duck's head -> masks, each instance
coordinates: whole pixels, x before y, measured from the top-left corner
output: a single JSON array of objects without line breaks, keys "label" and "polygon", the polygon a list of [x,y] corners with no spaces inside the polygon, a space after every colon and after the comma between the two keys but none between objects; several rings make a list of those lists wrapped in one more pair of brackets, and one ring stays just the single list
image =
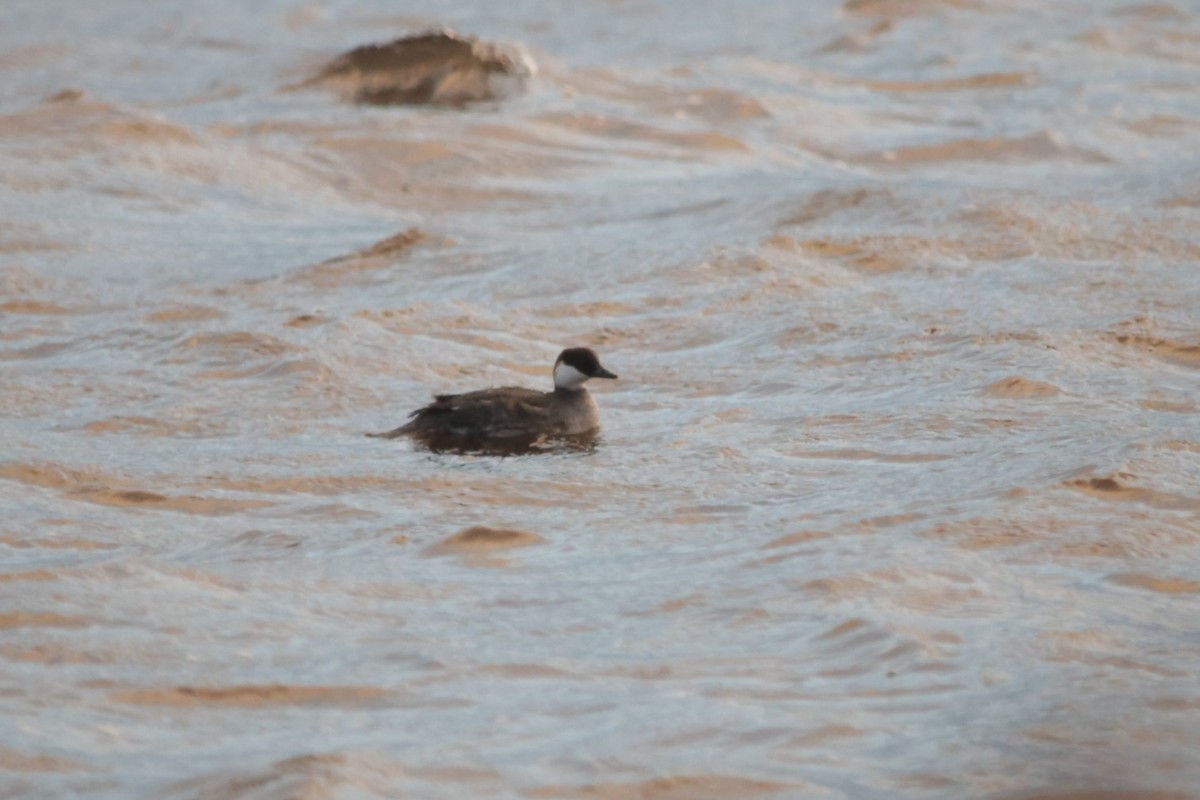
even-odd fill
[{"label": "duck's head", "polygon": [[603,367],[594,351],[583,347],[565,349],[558,357],[555,363],[553,372],[554,384],[557,389],[577,390],[591,378],[616,379],[618,376]]}]

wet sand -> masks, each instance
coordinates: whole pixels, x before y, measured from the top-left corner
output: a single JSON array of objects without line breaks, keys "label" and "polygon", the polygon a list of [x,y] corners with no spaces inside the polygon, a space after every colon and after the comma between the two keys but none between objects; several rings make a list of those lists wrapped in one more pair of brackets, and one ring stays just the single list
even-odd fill
[{"label": "wet sand", "polygon": [[[1200,417],[1200,193],[1200,10],[1186,3],[893,0],[544,4],[167,5],[18,3],[0,29],[0,671],[0,794],[13,797],[220,798],[366,797],[1200,799]],[[622,380],[595,388],[605,427],[595,447],[502,458],[432,453],[362,434],[393,428],[432,394],[511,384],[550,388],[549,362],[569,345],[592,346]],[[450,101],[374,105],[347,79],[299,88],[355,48],[446,28],[522,60],[521,86],[464,101],[444,63],[404,86],[446,87]]]}]

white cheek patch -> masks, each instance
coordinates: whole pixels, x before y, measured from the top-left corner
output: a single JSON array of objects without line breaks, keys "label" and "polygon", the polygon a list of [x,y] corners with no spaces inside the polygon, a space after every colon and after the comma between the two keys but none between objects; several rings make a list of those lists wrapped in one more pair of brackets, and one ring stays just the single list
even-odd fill
[{"label": "white cheek patch", "polygon": [[559,362],[554,369],[554,383],[557,388],[576,389],[583,385],[590,378],[564,362]]}]

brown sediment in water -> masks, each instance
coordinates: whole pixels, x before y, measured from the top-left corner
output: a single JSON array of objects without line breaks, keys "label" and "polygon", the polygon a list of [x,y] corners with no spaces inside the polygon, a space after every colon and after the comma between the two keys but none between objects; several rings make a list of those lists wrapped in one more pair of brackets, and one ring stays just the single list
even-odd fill
[{"label": "brown sediment in water", "polygon": [[[67,250],[71,246],[49,232],[45,223],[16,223],[0,221],[0,254],[24,254],[47,253]],[[6,270],[0,269],[0,276],[7,278],[16,271],[10,268]],[[18,310],[14,313],[44,313],[38,311],[24,312]],[[3,292],[3,283],[9,283],[5,280],[0,286]],[[61,230],[54,233],[61,235]]]},{"label": "brown sediment in water", "polygon": [[1157,791],[1150,789],[1137,789],[1115,790],[1098,787],[1094,789],[1082,789],[1064,792],[1010,795],[1001,800],[1195,800],[1195,796],[1187,792]]},{"label": "brown sediment in water", "polygon": [[128,653],[117,654],[82,650],[55,643],[48,643],[29,646],[13,645],[0,645],[0,657],[10,661],[50,665],[71,664],[111,664],[128,658]]},{"label": "brown sediment in water", "polygon": [[426,549],[427,555],[465,555],[486,554],[504,550],[541,544],[545,542],[544,538],[536,534],[514,529],[493,528],[486,526],[474,526],[463,530],[440,542]]},{"label": "brown sediment in water", "polygon": [[170,121],[103,102],[81,100],[68,102],[52,102],[10,114],[0,116],[0,134],[22,142],[22,146],[29,146],[39,139],[52,146],[51,153],[58,158],[66,158],[80,153],[103,151],[106,145],[121,144],[199,144],[199,138],[186,127]]},{"label": "brown sediment in water", "polygon": [[764,119],[771,116],[766,107],[758,100],[753,97],[727,89],[715,88],[703,88],[688,93],[683,100],[682,109],[687,115],[704,119],[713,122]]},{"label": "brown sediment in water", "polygon": [[508,678],[523,679],[549,678],[554,679],[565,679],[576,677],[569,671],[542,664],[530,663],[504,663],[500,664],[489,664],[480,669],[480,673],[503,676]]},{"label": "brown sediment in water", "polygon": [[179,305],[166,308],[150,313],[144,317],[144,321],[157,323],[172,322],[196,322],[220,319],[226,316],[225,312],[209,306],[195,305]]},{"label": "brown sediment in water", "polygon": [[1161,206],[1168,209],[1181,208],[1195,208],[1200,207],[1200,193],[1194,194],[1177,195],[1161,202]]},{"label": "brown sediment in water", "polygon": [[1095,497],[1115,501],[1141,503],[1156,508],[1180,510],[1200,510],[1200,499],[1147,488],[1141,488],[1128,485],[1127,481],[1136,479],[1136,476],[1123,473],[1113,476],[1083,478],[1067,481],[1065,485]]},{"label": "brown sediment in water", "polygon": [[[552,318],[594,318],[598,317],[631,316],[642,308],[626,302],[597,300],[579,303],[569,303],[538,310],[540,316]],[[529,369],[529,374],[543,374],[545,369],[540,367],[535,369]]]},{"label": "brown sediment in water", "polygon": [[[686,88],[666,87],[656,84],[635,83],[609,69],[597,68],[577,69],[570,73],[570,84],[572,91],[579,91],[648,110],[655,114],[680,119],[697,119],[716,124],[740,124],[773,117],[766,105],[754,95],[728,88],[715,86],[693,86]],[[687,78],[695,75],[695,69],[682,65],[671,72],[677,76]],[[522,139],[528,141],[526,133],[514,132]]]},{"label": "brown sediment in water", "polygon": [[225,800],[327,800],[341,796],[407,797],[408,793],[398,788],[417,780],[428,781],[441,787],[461,783],[463,789],[454,796],[470,797],[496,794],[488,784],[501,778],[498,772],[482,768],[445,766],[439,767],[416,766],[393,761],[375,749],[340,751],[331,747],[322,752],[313,752],[248,767],[242,762],[224,765],[209,772],[174,783],[158,796],[178,800],[218,799]]},{"label": "brown sediment in water", "polygon": [[[927,236],[903,235],[870,235],[839,238],[824,236],[800,240],[779,234],[765,242],[778,249],[792,250],[842,261],[848,266],[868,272],[886,273],[926,263],[933,259],[1006,260],[1036,255],[1047,258],[1082,260],[1106,259],[1134,265],[1151,253],[1164,260],[1200,260],[1200,246],[1188,241],[1169,225],[1148,220],[1134,225],[1127,220],[1118,223],[1095,207],[1078,206],[1057,214],[1034,215],[1017,205],[982,205],[957,215],[958,221],[971,227],[971,234]],[[780,227],[818,228],[817,223],[849,213],[883,212],[899,202],[886,191],[856,189],[852,190],[825,190],[808,197],[800,211],[781,222]],[[1141,318],[1120,325],[1117,333],[1132,341],[1149,333],[1153,326]],[[1191,351],[1177,342],[1163,341],[1164,351],[1175,358],[1190,359]]]},{"label": "brown sediment in water", "polygon": [[99,420],[93,420],[82,427],[86,433],[96,435],[131,431],[142,435],[155,437],[196,436],[211,432],[210,424],[202,420],[164,420],[140,416],[117,416]]},{"label": "brown sediment in water", "polygon": [[92,624],[93,620],[82,617],[65,615],[54,612],[9,612],[0,614],[0,629],[6,629],[28,627],[78,627]]},{"label": "brown sediment in water", "polygon": [[792,792],[803,788],[803,784],[773,782],[716,773],[695,774],[653,778],[642,781],[595,783],[579,786],[544,786],[532,790],[529,796],[539,798],[560,798],[582,800],[734,800],[778,795],[783,792]]},{"label": "brown sediment in water", "polygon": [[876,188],[858,187],[851,189],[823,189],[812,193],[805,200],[800,210],[779,222],[780,226],[804,225],[824,219],[839,213],[861,208],[868,203],[887,205],[895,202],[894,198],[889,192]]},{"label": "brown sediment in water", "polygon": [[1145,399],[1139,402],[1140,406],[1146,409],[1163,412],[1185,414],[1189,414],[1200,413],[1200,406],[1190,402],[1179,402],[1157,399]]},{"label": "brown sediment in water", "polygon": [[0,545],[20,549],[32,548],[53,549],[73,549],[82,550],[113,549],[119,545],[89,539],[75,538],[65,538],[53,535],[36,538],[23,538],[7,535],[0,535]]},{"label": "brown sediment in water", "polygon": [[820,53],[835,53],[839,52],[854,53],[861,53],[879,45],[880,39],[895,30],[895,22],[888,17],[877,21],[865,29],[858,30],[836,36],[821,48]]},{"label": "brown sediment in water", "polygon": [[417,131],[404,135],[347,130],[340,135],[323,136],[314,143],[331,162],[322,173],[325,180],[346,186],[356,197],[424,215],[437,210],[460,212],[472,207],[492,208],[497,204],[511,204],[521,208],[551,202],[537,192],[519,185],[483,181],[488,176],[503,179],[518,171],[540,179],[555,168],[577,164],[578,158],[565,155],[557,148],[545,148],[533,152],[474,137],[432,138]]},{"label": "brown sediment in water", "polygon": [[1046,398],[1060,395],[1062,390],[1050,383],[1030,379],[1019,376],[1010,376],[988,385],[983,391],[986,396],[1011,399]]},{"label": "brown sediment in water", "polygon": [[14,300],[0,303],[0,313],[38,315],[63,315],[73,313],[72,310],[52,302],[32,300]]},{"label": "brown sediment in water", "polygon": [[[58,575],[48,570],[41,569],[16,572],[0,572],[0,582],[17,581],[51,581],[60,579]],[[26,546],[41,546],[31,542]],[[19,544],[9,546],[20,546]]]},{"label": "brown sediment in water", "polygon": [[944,572],[903,568],[888,568],[873,571],[869,574],[859,573],[833,577],[820,578],[805,582],[799,586],[802,591],[815,593],[826,603],[886,591],[890,602],[915,610],[939,608],[942,613],[964,614],[969,616],[986,615],[989,599],[989,592],[983,583],[962,576]]},{"label": "brown sediment in water", "polygon": [[1111,577],[1112,581],[1121,585],[1145,589],[1155,592],[1166,594],[1200,594],[1200,580],[1180,578],[1157,577],[1140,573],[1122,573]]},{"label": "brown sediment in water", "polygon": [[19,773],[26,772],[75,772],[89,769],[86,765],[78,761],[67,758],[42,754],[32,754],[5,747],[0,747],[0,770]]},{"label": "brown sediment in water", "polygon": [[1164,360],[1183,366],[1194,368],[1200,368],[1200,344],[1193,343],[1152,336],[1129,333],[1112,333],[1111,338],[1117,343],[1142,350]]},{"label": "brown sediment in water", "polygon": [[[1052,558],[1075,559],[1079,558],[1124,559],[1136,556],[1137,538],[1124,535],[1108,526],[1098,526],[1049,514],[1037,514],[1028,519],[1016,520],[1008,517],[972,518],[950,523],[937,523],[920,535],[952,543],[963,550],[974,551],[997,549],[1028,549],[1049,554]],[[1194,538],[1181,532],[1178,536],[1180,544]],[[1018,493],[1014,496],[1024,496],[1029,493]]]},{"label": "brown sediment in water", "polygon": [[1038,78],[1034,72],[1005,72],[1003,73],[988,73],[963,77],[918,81],[894,81],[871,79],[856,79],[852,82],[877,91],[896,92],[921,92],[962,91],[982,89],[1007,89],[1036,85]]},{"label": "brown sediment in water", "polygon": [[839,739],[859,739],[866,736],[868,732],[861,728],[850,725],[837,723],[821,725],[809,730],[798,733],[788,739],[788,747],[804,747],[824,744]]},{"label": "brown sediment in water", "polygon": [[285,327],[298,328],[303,328],[312,327],[324,324],[330,321],[328,317],[318,314],[303,314],[293,317],[284,324]]},{"label": "brown sediment in water", "polygon": [[897,464],[916,463],[924,463],[952,459],[952,455],[936,453],[886,453],[861,449],[838,449],[834,450],[798,450],[791,454],[802,458],[873,461],[881,463],[893,463]]},{"label": "brown sediment in water", "polygon": [[899,147],[879,153],[853,156],[852,160],[881,167],[889,166],[906,167],[934,163],[968,161],[1003,162],[1039,161],[1053,159],[1071,160],[1096,164],[1112,163],[1112,159],[1098,151],[1065,142],[1059,132],[1041,131],[1018,137],[1000,137],[980,139],[955,139],[931,145],[913,145]]},{"label": "brown sediment in water", "polygon": [[981,0],[844,0],[843,9],[849,13],[873,16],[896,17],[909,17],[949,10],[980,10],[987,8]]},{"label": "brown sediment in water", "polygon": [[1175,115],[1161,114],[1156,114],[1125,124],[1129,130],[1148,136],[1181,136],[1197,126],[1197,121]]},{"label": "brown sediment in water", "polygon": [[1114,16],[1127,17],[1151,21],[1181,22],[1191,19],[1191,15],[1173,3],[1167,2],[1135,2],[1119,8],[1114,12]]},{"label": "brown sediment in water", "polygon": [[415,227],[411,227],[398,234],[385,238],[362,250],[329,259],[318,264],[295,271],[288,276],[289,280],[302,281],[321,286],[340,285],[356,275],[390,267],[419,245],[433,244],[446,245],[448,241],[431,235]]},{"label": "brown sediment in water", "polygon": [[1111,260],[1134,265],[1149,255],[1166,260],[1192,260],[1200,258],[1200,246],[1180,236],[1178,227],[1151,219],[1120,219],[1093,205],[1078,203],[1051,213],[1038,214],[1017,204],[981,205],[958,215],[960,221],[972,227],[983,226],[975,246],[962,248],[962,252],[974,258],[1003,257],[1012,258],[1035,254],[1043,257],[1078,260]]},{"label": "brown sediment in water", "polygon": [[805,530],[785,535],[772,540],[762,547],[770,549],[783,547],[787,547],[798,544],[802,544],[822,539],[829,538],[832,534],[826,531],[815,531]]},{"label": "brown sediment in water", "polygon": [[823,258],[841,260],[846,266],[868,273],[886,274],[915,266],[931,256],[953,252],[955,246],[951,240],[908,236],[864,236],[850,240],[810,239],[796,242],[802,252]]},{"label": "brown sediment in water", "polygon": [[138,488],[123,486],[123,481],[93,470],[74,470],[51,464],[37,464],[10,462],[0,465],[0,480],[7,480],[59,491],[69,498],[110,506],[130,506],[205,515],[223,515],[272,505],[266,500],[246,500],[179,495],[173,496]]},{"label": "brown sediment in water", "polygon": [[495,80],[501,78],[524,80],[531,76],[530,66],[521,55],[513,50],[448,31],[436,31],[397,39],[385,44],[364,45],[342,54],[327,64],[300,87],[319,86],[335,90],[353,102],[370,105],[431,105],[458,106],[473,102],[498,99],[506,93]]},{"label": "brown sediment in water", "polygon": [[[612,140],[664,145],[684,151],[711,152],[733,151],[738,152],[749,152],[750,148],[744,141],[730,134],[715,130],[703,131],[678,131],[650,125],[632,120],[587,113],[570,112],[544,114],[539,118],[543,122],[586,135]],[[652,158],[662,158],[666,156],[661,150],[656,150]],[[629,152],[631,156],[637,156],[639,152]],[[647,151],[645,157],[652,157]]]},{"label": "brown sediment in water", "polygon": [[[364,473],[330,475],[313,474],[282,477],[245,475],[211,475],[200,486],[219,490],[273,495],[299,493],[321,496],[377,492],[385,492],[398,495],[415,494],[438,498],[454,498],[481,506],[526,506],[536,508],[559,508],[572,505],[592,508],[592,502],[579,497],[572,484],[538,479],[475,475],[469,476],[425,475],[410,478]],[[653,487],[613,482],[611,489],[632,497],[657,496]]]},{"label": "brown sediment in water", "polygon": [[[180,350],[194,350],[201,351],[202,356],[212,359],[240,363],[248,358],[265,357],[277,357],[286,353],[298,351],[298,347],[283,339],[264,333],[248,331],[228,331],[226,332],[205,332],[193,334],[176,346]],[[192,361],[197,356],[190,354]]]},{"label": "brown sediment in water", "polygon": [[223,515],[270,506],[270,502],[262,500],[244,500],[209,498],[194,496],[169,496],[142,490],[121,491],[107,490],[72,492],[71,496],[106,505],[124,506],[131,505],[162,510],[204,515]]},{"label": "brown sediment in water", "polygon": [[311,391],[314,387],[335,382],[336,373],[330,365],[319,359],[306,356],[307,347],[268,333],[256,331],[203,331],[172,345],[172,355],[163,362],[170,364],[189,364],[197,369],[193,374],[196,379],[230,381],[254,378],[277,379],[294,387],[297,392]]},{"label": "brown sediment in water", "polygon": [[113,701],[136,705],[195,707],[199,706],[252,708],[263,707],[312,705],[356,707],[376,705],[378,700],[386,696],[386,690],[376,687],[350,686],[324,686],[271,684],[224,687],[200,687],[186,686],[157,689],[142,689],[117,692],[112,695]]}]

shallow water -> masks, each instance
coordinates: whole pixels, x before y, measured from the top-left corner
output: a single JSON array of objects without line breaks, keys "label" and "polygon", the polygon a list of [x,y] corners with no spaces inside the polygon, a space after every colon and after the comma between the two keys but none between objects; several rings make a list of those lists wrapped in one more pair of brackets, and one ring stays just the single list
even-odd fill
[{"label": "shallow water", "polygon": [[[1200,8],[1193,3],[876,0],[761,2],[418,3],[10,3],[0,28],[0,622],[0,790],[6,796],[305,798],[365,797],[852,798],[1200,797],[1200,403],[1200,193]],[[393,427],[432,393],[506,383],[546,385],[556,352],[589,344],[622,379],[596,388],[606,430],[596,450],[509,458],[438,455],[361,435]],[[329,92],[288,89],[347,48],[440,24],[523,49],[538,71],[523,94],[460,109],[351,107]]]}]

